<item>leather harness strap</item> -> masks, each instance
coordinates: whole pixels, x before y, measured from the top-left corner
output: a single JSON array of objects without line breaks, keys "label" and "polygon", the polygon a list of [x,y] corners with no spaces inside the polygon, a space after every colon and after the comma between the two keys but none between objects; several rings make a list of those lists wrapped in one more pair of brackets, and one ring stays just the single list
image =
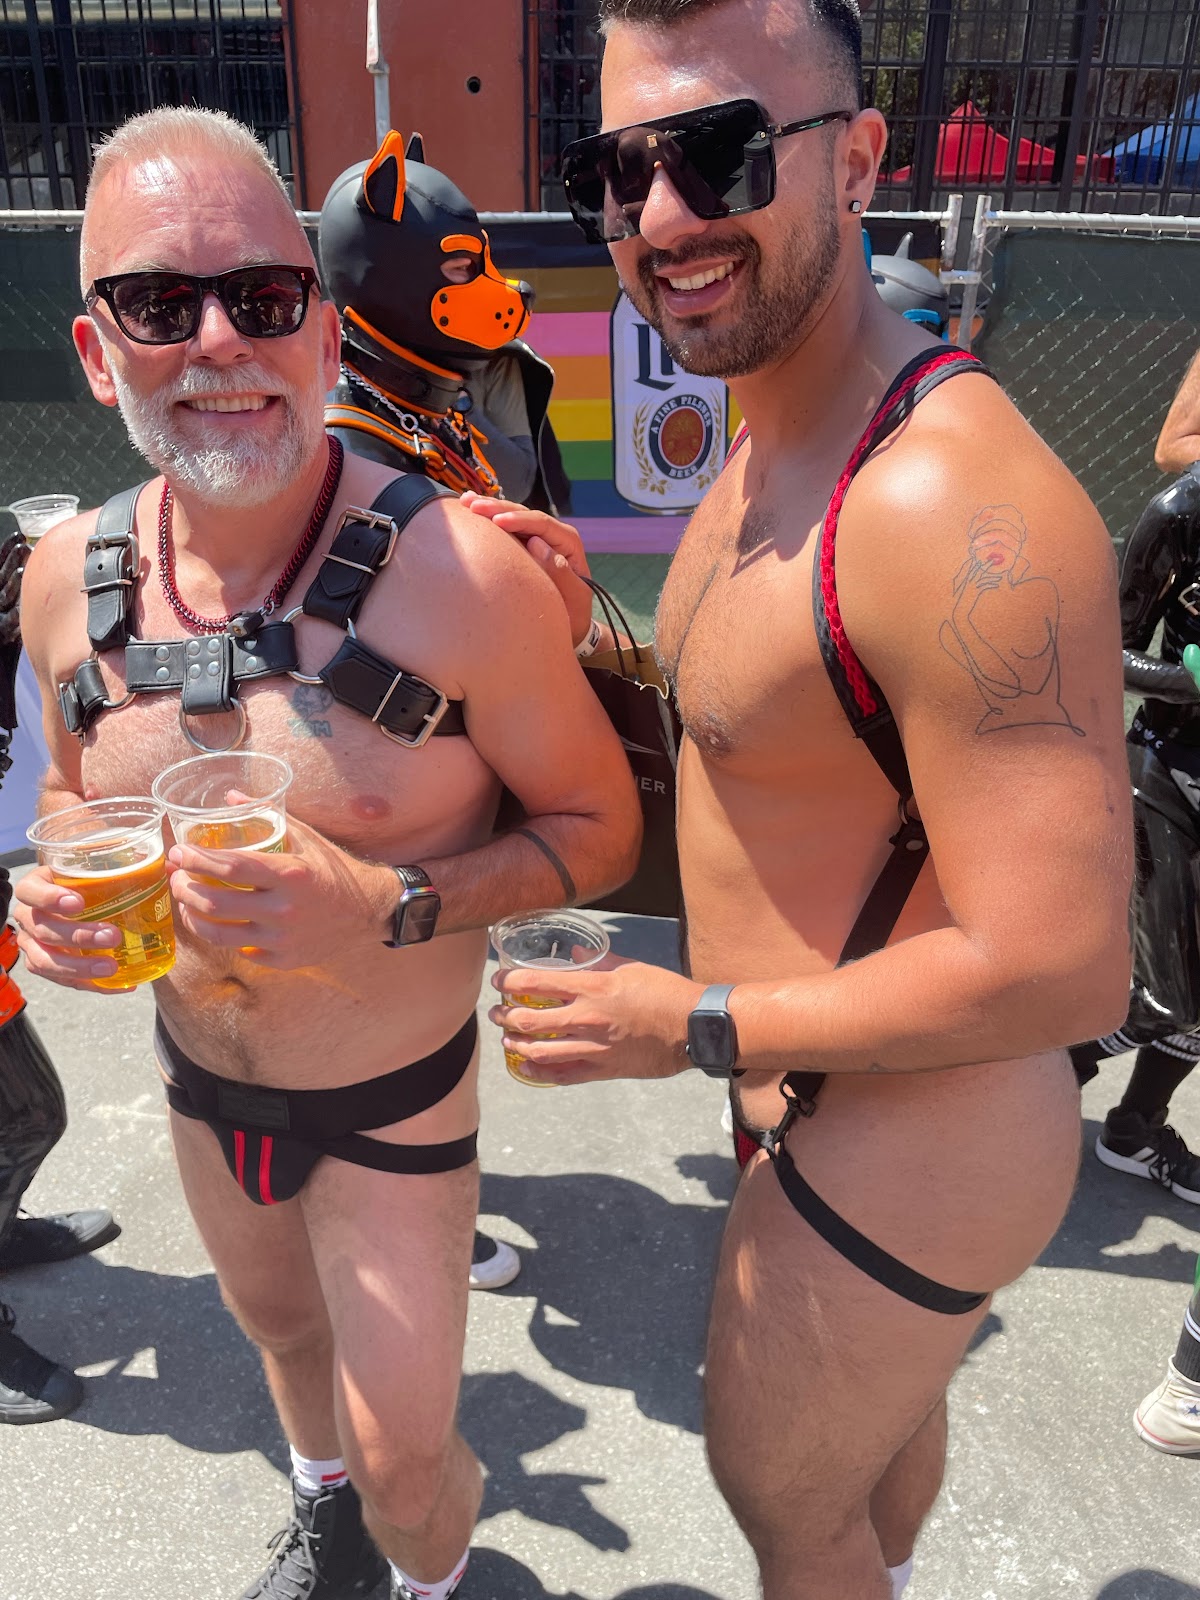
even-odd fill
[{"label": "leather harness strap", "polygon": [[[85,591],[88,597],[88,633],[94,652],[58,690],[66,729],[82,737],[103,711],[118,708],[140,692],[180,691],[183,726],[187,718],[241,709],[236,700],[239,684],[286,673],[303,682],[326,684],[337,702],[375,721],[386,737],[416,747],[433,735],[456,736],[466,732],[462,701],[451,701],[434,686],[395,665],[356,638],[353,625],[373,581],[392,556],[398,537],[420,509],[448,492],[424,477],[404,474],[385,487],[369,510],[347,509],[301,605],[279,622],[266,622],[258,612],[239,618],[222,634],[171,640],[130,639],[130,615],[139,567],[138,543],[133,530],[140,484],[113,497],[101,509],[85,555]],[[293,618],[304,613],[344,629],[347,636],[334,656],[315,677],[300,673]],[[125,646],[126,698],[110,701],[97,658],[101,651]]]}]

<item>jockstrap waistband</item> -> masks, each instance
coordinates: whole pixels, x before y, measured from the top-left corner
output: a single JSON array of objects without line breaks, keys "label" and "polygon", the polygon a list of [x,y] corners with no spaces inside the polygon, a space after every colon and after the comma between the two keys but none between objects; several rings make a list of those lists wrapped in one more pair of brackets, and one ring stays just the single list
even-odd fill
[{"label": "jockstrap waistband", "polygon": [[444,1100],[462,1080],[472,1060],[477,1040],[477,1019],[473,1013],[449,1041],[427,1056],[385,1075],[333,1089],[280,1089],[223,1078],[191,1060],[156,1018],[154,1048],[166,1073],[165,1090],[169,1104],[179,1114],[206,1123],[217,1137],[230,1172],[249,1199],[265,1206],[295,1197],[318,1161],[327,1156],[370,1169],[400,1174],[423,1175],[459,1169],[476,1158],[477,1134],[433,1144],[399,1144],[372,1138],[363,1131],[404,1122]]}]

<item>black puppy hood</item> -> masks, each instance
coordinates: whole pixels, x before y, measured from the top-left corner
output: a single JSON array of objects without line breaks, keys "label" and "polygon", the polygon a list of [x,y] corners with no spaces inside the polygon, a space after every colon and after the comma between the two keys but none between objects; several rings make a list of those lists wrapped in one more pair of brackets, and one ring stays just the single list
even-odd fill
[{"label": "black puppy hood", "polygon": [[[335,180],[324,203],[319,222],[319,250],[324,284],[342,313],[351,308],[378,336],[435,361],[480,356],[519,336],[528,323],[532,292],[525,284],[503,278],[492,261],[488,239],[469,200],[444,174],[424,162],[420,136],[414,135],[405,151],[400,134],[390,132],[371,161],[353,165]],[[463,283],[448,282],[442,268],[450,258],[470,262],[470,277]]]}]

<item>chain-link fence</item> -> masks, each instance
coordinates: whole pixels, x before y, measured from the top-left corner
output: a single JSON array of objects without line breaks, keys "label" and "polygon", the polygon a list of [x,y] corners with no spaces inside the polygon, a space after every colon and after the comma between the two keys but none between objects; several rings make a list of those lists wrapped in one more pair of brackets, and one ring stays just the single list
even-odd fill
[{"label": "chain-link fence", "polygon": [[986,361],[1024,415],[1081,482],[1100,511],[1117,546],[1121,547],[1146,500],[1165,484],[1154,463],[1155,442],[1178,385],[1200,342],[1200,219],[1029,214],[989,211],[985,204],[976,215],[970,257],[980,274],[980,285],[967,284],[967,302],[978,292],[983,323],[965,315],[959,338]]},{"label": "chain-link fence", "polygon": [[[1164,482],[1153,463],[1154,442],[1183,372],[1200,342],[1200,219],[1061,217],[993,212],[983,205],[971,231],[964,220],[962,244],[981,281],[966,283],[960,337],[986,360],[1024,414],[1082,482],[1104,516],[1114,540],[1120,545],[1144,503]],[[69,339],[70,322],[80,309],[77,225],[15,227],[0,220],[0,504],[34,493],[70,491],[88,506],[146,474],[148,468],[128,443],[119,415],[93,401]],[[617,596],[642,634],[649,625],[668,559],[658,555],[598,555],[597,575]],[[976,305],[983,310],[981,326],[971,314]]]}]

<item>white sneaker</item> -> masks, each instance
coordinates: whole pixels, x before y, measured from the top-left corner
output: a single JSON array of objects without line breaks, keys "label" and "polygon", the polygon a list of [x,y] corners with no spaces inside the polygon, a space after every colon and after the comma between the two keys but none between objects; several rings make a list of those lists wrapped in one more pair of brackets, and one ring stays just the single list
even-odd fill
[{"label": "white sneaker", "polygon": [[489,1290],[501,1288],[512,1282],[518,1275],[521,1269],[520,1257],[515,1249],[506,1243],[475,1231],[473,1254],[469,1277],[469,1288],[474,1289]]},{"label": "white sneaker", "polygon": [[1136,1432],[1146,1443],[1163,1452],[1178,1455],[1200,1455],[1200,1383],[1189,1379],[1179,1373],[1173,1361],[1168,1361],[1168,1376],[1136,1409],[1133,1420]]}]

